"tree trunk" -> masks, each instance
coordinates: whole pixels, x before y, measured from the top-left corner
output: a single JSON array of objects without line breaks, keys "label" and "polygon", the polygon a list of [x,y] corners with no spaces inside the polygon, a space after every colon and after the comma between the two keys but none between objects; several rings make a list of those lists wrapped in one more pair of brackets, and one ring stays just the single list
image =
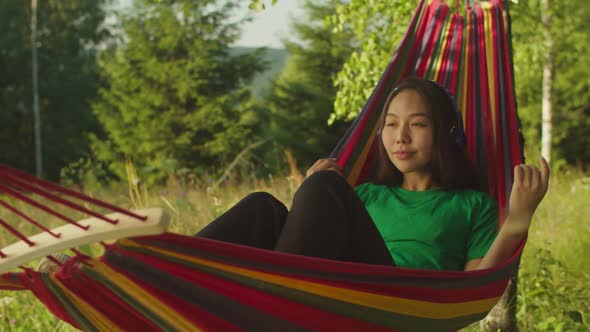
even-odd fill
[{"label": "tree trunk", "polygon": [[42,177],[43,173],[42,143],[41,137],[42,133],[41,130],[41,120],[39,106],[38,77],[37,45],[37,0],[31,0],[31,8],[32,12],[31,21],[31,39],[32,61],[32,74],[33,96],[34,127],[35,131],[35,149],[36,171],[37,177]]},{"label": "tree trunk", "polygon": [[480,330],[485,331],[491,331],[514,332],[518,331],[517,325],[516,314],[517,276],[517,272],[515,272],[511,278],[506,290],[500,300],[491,311],[486,318],[480,321]]},{"label": "tree trunk", "polygon": [[542,8],[541,9],[543,29],[543,34],[545,38],[545,59],[543,71],[542,94],[542,155],[550,164],[551,158],[552,125],[552,111],[551,100],[553,77],[553,41],[551,33],[551,16],[549,12],[549,0],[542,0],[541,3]]}]

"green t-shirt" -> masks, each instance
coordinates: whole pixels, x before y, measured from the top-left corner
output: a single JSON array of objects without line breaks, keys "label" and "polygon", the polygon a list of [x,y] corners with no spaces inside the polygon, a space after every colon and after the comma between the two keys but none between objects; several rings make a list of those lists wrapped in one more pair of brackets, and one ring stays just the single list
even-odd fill
[{"label": "green t-shirt", "polygon": [[434,270],[463,270],[467,261],[485,256],[497,233],[498,208],[495,200],[485,193],[471,190],[460,190],[438,189],[423,191],[411,191],[398,187],[365,183],[356,187],[355,191],[362,201],[381,234],[395,262],[396,266]]}]

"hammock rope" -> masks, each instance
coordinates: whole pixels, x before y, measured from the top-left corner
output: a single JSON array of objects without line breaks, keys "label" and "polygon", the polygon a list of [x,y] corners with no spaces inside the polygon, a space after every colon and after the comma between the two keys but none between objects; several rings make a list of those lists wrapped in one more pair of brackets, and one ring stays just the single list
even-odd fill
[{"label": "hammock rope", "polygon": [[[105,245],[105,255],[95,258],[79,254],[66,261],[57,272],[41,273],[28,268],[18,272],[7,272],[0,275],[0,289],[29,290],[57,317],[82,330],[91,331],[160,330],[201,331],[453,331],[485,317],[502,295],[512,273],[517,269],[524,242],[509,260],[491,269],[475,271],[431,271],[334,261],[288,254],[171,233],[125,238]],[[454,93],[461,112],[468,141],[467,150],[490,194],[497,199],[501,209],[505,209],[512,179],[512,167],[522,162],[522,149],[515,100],[509,31],[510,17],[499,0],[475,3],[462,9],[452,10],[440,0],[421,0],[409,24],[407,31],[370,98],[332,154],[343,168],[348,181],[353,186],[370,180],[375,171],[377,154],[376,131],[379,115],[389,91],[407,76],[421,76],[438,82]],[[109,224],[123,217],[97,217],[89,206],[110,210],[134,219],[136,223],[147,222],[141,212],[133,213],[0,165],[0,192],[12,196],[11,200],[21,200],[22,190],[44,196],[55,204],[95,217],[95,223]],[[0,205],[18,217],[38,223],[7,201],[0,201]],[[72,219],[38,202],[42,210],[68,221]],[[98,227],[86,223],[80,227]],[[53,239],[61,235],[56,232],[51,235]]]}]

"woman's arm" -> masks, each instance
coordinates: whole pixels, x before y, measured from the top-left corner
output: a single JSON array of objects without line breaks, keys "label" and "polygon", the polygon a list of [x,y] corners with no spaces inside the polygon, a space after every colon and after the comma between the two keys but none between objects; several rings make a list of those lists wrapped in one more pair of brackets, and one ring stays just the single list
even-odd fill
[{"label": "woman's arm", "polygon": [[547,192],[550,173],[549,167],[544,158],[541,161],[541,167],[540,171],[533,166],[521,165],[516,166],[514,170],[514,181],[510,197],[509,208],[509,214],[499,232],[495,240],[486,254],[483,258],[469,261],[465,266],[465,270],[485,269],[493,267],[509,259],[514,253],[522,241],[527,236],[533,214]]}]

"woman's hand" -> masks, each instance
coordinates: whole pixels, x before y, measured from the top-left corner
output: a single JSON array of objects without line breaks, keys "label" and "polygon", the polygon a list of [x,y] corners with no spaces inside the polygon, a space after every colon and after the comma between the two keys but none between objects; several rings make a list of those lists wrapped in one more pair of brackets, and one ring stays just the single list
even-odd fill
[{"label": "woman's hand", "polygon": [[325,170],[331,170],[336,172],[341,175],[343,175],[341,166],[336,163],[337,159],[335,158],[328,158],[324,159],[320,159],[312,166],[308,169],[306,173],[306,177],[310,176],[314,173],[318,171]]},{"label": "woman's hand", "polygon": [[522,165],[516,166],[514,170],[514,181],[510,199],[509,214],[505,221],[492,245],[484,257],[480,260],[476,259],[468,262],[465,267],[466,270],[483,269],[494,267],[504,262],[513,255],[523,239],[527,236],[533,214],[547,192],[550,173],[549,167],[545,159],[542,159],[540,170],[532,166]]},{"label": "woman's hand", "polygon": [[541,163],[540,170],[533,166],[525,165],[519,165],[514,168],[514,180],[509,203],[509,213],[507,221],[511,225],[504,225],[510,227],[515,233],[527,233],[533,215],[536,209],[544,197],[548,189],[550,170],[548,165],[543,157]]}]

